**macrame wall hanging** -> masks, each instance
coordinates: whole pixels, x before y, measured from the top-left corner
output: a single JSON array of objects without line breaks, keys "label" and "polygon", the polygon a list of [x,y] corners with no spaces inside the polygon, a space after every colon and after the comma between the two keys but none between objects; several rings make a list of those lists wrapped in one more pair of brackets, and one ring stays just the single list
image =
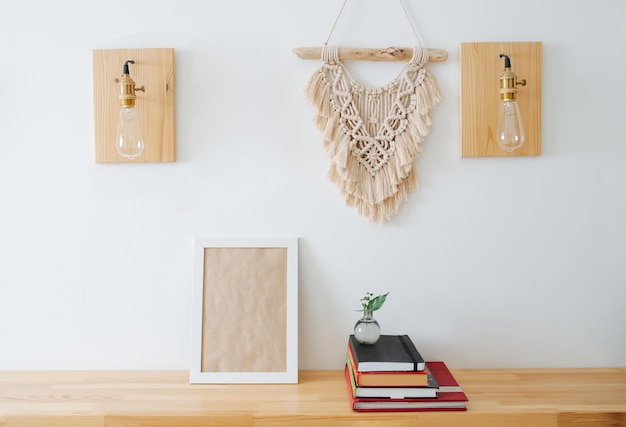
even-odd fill
[{"label": "macrame wall hanging", "polygon": [[[321,48],[295,48],[294,52],[303,59],[322,59],[322,66],[311,77],[305,89],[307,99],[316,109],[315,122],[323,136],[322,143],[330,159],[328,177],[339,189],[347,205],[355,207],[359,213],[372,222],[386,222],[398,211],[402,203],[407,199],[409,191],[417,187],[418,181],[414,163],[420,153],[422,140],[428,134],[431,121],[429,112],[442,98],[435,79],[425,68],[425,64],[430,61],[446,61],[447,52],[422,47],[415,29],[401,0],[399,2],[417,41],[417,46],[413,48],[362,49],[337,47],[328,43],[347,1],[344,0],[327,40]],[[410,59],[398,77],[381,88],[369,88],[353,79],[341,61],[348,59],[383,61],[394,61]]]}]

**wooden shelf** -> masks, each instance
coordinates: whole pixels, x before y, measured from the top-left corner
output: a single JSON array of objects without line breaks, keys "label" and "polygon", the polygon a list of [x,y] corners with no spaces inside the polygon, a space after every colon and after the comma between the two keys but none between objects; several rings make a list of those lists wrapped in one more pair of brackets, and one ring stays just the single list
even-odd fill
[{"label": "wooden shelf", "polygon": [[347,397],[347,389],[342,371],[300,371],[299,384],[253,385],[190,385],[187,371],[0,371],[0,427],[88,426],[111,427],[147,426],[151,427],[250,426],[326,426],[334,424],[363,426],[376,425],[445,427],[528,426],[626,426],[626,368],[600,369],[452,370],[469,399],[468,412],[388,413],[358,413],[351,410]]}]

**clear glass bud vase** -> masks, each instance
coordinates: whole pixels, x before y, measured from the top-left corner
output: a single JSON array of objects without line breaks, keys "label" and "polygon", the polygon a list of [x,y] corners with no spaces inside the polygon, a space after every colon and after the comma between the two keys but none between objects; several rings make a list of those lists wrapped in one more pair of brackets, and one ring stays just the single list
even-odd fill
[{"label": "clear glass bud vase", "polygon": [[377,342],[381,334],[380,326],[373,316],[373,311],[363,311],[363,317],[358,320],[355,325],[354,330],[354,334],[357,341],[363,344],[373,344]]}]

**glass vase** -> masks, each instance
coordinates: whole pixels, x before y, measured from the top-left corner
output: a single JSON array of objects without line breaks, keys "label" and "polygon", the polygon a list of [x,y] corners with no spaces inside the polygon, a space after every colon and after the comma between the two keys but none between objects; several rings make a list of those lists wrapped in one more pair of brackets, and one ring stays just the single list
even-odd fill
[{"label": "glass vase", "polygon": [[363,317],[358,320],[355,325],[354,330],[354,335],[357,341],[363,344],[373,344],[377,342],[381,334],[380,326],[374,317],[372,311],[363,311]]}]

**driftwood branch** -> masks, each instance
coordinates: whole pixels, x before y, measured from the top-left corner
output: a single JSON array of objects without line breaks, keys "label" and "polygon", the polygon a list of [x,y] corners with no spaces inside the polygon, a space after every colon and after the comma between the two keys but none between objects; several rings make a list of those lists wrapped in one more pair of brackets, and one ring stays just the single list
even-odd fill
[{"label": "driftwood branch", "polygon": [[[364,48],[338,47],[339,60],[355,60],[378,61],[409,61],[413,55],[413,47]],[[306,59],[321,60],[322,47],[297,47],[292,50],[300,59]],[[445,50],[435,49],[429,49],[429,62],[442,62],[447,60],[448,55]]]}]

